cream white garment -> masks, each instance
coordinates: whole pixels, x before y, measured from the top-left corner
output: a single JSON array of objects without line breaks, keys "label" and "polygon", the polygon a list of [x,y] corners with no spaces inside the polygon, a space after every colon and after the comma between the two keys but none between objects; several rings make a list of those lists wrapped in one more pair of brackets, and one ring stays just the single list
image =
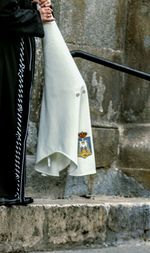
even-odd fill
[{"label": "cream white garment", "polygon": [[[45,85],[44,85],[39,129],[37,151],[36,164],[35,169],[43,174],[55,176],[59,176],[59,172],[68,166],[68,174],[74,176],[80,176],[92,174],[96,173],[95,164],[95,159],[93,145],[88,97],[86,85],[73,59],[61,34],[55,21],[52,22],[44,24],[45,36],[43,42],[44,56],[45,64],[44,68],[45,72]],[[80,138],[77,137],[79,133]]]}]

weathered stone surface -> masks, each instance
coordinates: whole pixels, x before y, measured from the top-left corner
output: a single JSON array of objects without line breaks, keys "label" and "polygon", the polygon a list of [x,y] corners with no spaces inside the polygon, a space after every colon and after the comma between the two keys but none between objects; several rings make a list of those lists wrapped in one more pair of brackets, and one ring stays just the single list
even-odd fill
[{"label": "weathered stone surface", "polygon": [[48,176],[46,177],[41,175],[40,173],[36,172],[34,167],[35,165],[35,156],[29,156],[31,155],[27,156],[27,171],[26,194],[31,196],[34,198],[41,198],[58,199],[62,199],[64,196],[66,182],[67,174],[66,176],[67,171],[65,170],[60,173],[60,177],[56,177]]},{"label": "weathered stone surface", "polygon": [[43,72],[43,62],[42,45],[42,40],[40,39],[36,39],[36,59],[35,70],[34,81],[31,92],[31,98],[30,113],[30,117],[31,121],[36,123],[37,124],[38,124],[39,118],[39,116],[41,104],[42,90],[44,81]]},{"label": "weathered stone surface", "polygon": [[137,238],[137,236],[139,236],[144,239],[145,239],[146,235],[142,232],[145,231],[145,232],[150,229],[150,217],[149,219],[150,210],[149,206],[144,206],[144,208],[141,206],[133,206],[129,204],[125,209],[122,205],[115,207],[117,206],[111,206],[110,213],[109,211],[108,224],[107,222],[108,228],[108,237],[107,239],[111,241],[114,240],[128,240],[128,238],[132,238],[133,239]]},{"label": "weathered stone surface", "polygon": [[[90,106],[91,110],[91,117],[93,126],[99,126],[110,124],[110,125],[118,121],[120,117],[121,95],[121,88],[120,83],[122,83],[123,77],[119,72],[110,69],[94,63],[83,60],[77,60],[77,65],[87,85],[89,97]],[[110,59],[112,61],[121,61],[121,52],[108,49],[99,50],[88,47],[84,47],[83,50],[92,54],[106,59]],[[74,47],[69,46],[72,48]]]},{"label": "weathered stone surface", "polygon": [[28,154],[31,154],[32,155],[36,153],[37,141],[37,126],[36,122],[34,122],[30,120],[28,126],[28,131],[27,146],[27,150]]},{"label": "weathered stone surface", "polygon": [[[105,207],[101,206],[97,207],[91,206],[83,206],[73,205],[71,206],[67,206],[63,208],[63,213],[58,210],[57,212],[55,207],[51,209],[47,208],[48,214],[48,243],[54,245],[63,245],[69,242],[69,244],[74,243],[89,243],[95,240],[95,238],[98,238],[101,242],[105,240],[106,221],[107,217],[107,211]],[[56,216],[57,218],[57,222],[53,222],[55,218]],[[93,220],[93,216],[95,217]]]},{"label": "weathered stone surface", "polygon": [[94,176],[88,176],[76,177],[68,176],[67,179],[65,187],[64,198],[68,198],[74,196],[87,196],[92,194],[92,189],[94,180]]},{"label": "weathered stone surface", "polygon": [[100,245],[117,243],[133,239],[143,239],[147,240],[150,239],[146,232],[150,230],[150,202],[145,199],[141,199],[137,200],[133,199],[106,198],[86,200],[82,198],[72,200],[56,201],[42,200],[26,207],[17,207],[10,208],[4,207],[0,207],[0,252],[12,252],[47,251],[59,248],[65,248],[71,246],[82,246],[99,244]]},{"label": "weathered stone surface", "polygon": [[[150,50],[150,28],[149,24],[150,16],[149,18],[150,1],[148,0],[140,1],[142,0],[132,0],[128,2],[128,14],[126,35],[125,44],[125,61],[127,65],[145,72],[150,73],[150,66],[149,62]],[[126,76],[122,100],[122,117],[123,121],[127,122],[140,123],[150,123],[150,87],[149,82],[128,76]]]},{"label": "weathered stone surface", "polygon": [[74,1],[60,0],[60,27],[67,42],[74,44],[87,45],[97,48],[104,48],[104,47],[108,48],[117,49],[122,47],[122,39],[121,41],[122,36],[125,26],[126,8],[126,1],[110,0],[104,1],[106,0],[100,0],[102,1],[96,0],[91,1],[89,0],[78,0]]},{"label": "weathered stone surface", "polygon": [[53,8],[55,18],[57,22],[57,24],[59,24],[60,12],[60,0],[51,0],[51,1]]},{"label": "weathered stone surface", "polygon": [[112,128],[93,128],[93,132],[94,144],[96,160],[96,166],[99,167],[110,168],[114,162],[118,159],[118,154],[119,136],[118,129]]},{"label": "weathered stone surface", "polygon": [[42,212],[43,207],[39,207],[37,206],[36,208],[26,207],[28,208],[18,207],[9,208],[5,207],[0,207],[0,216],[1,216],[0,220],[2,221],[0,224],[0,252],[16,252],[19,250],[24,250],[25,248],[32,247],[30,248],[35,247],[35,245],[40,243],[40,241],[43,237],[43,225],[45,217],[44,216],[44,212]]},{"label": "weathered stone surface", "polygon": [[36,150],[37,138],[37,134],[39,121],[41,104],[42,93],[44,80],[43,79],[43,62],[42,47],[42,43],[41,39],[36,39],[36,54],[35,73],[34,80],[31,91],[30,106],[29,124],[28,129],[29,127],[28,133],[27,148],[27,152],[30,154],[35,154]]},{"label": "weathered stone surface", "polygon": [[92,191],[92,195],[100,195],[115,196],[134,197],[150,197],[150,191],[145,189],[144,186],[134,179],[134,175],[130,175],[128,176],[120,170],[116,168],[112,168],[108,170],[101,169],[97,171],[93,185]]},{"label": "weathered stone surface", "polygon": [[134,177],[136,181],[143,185],[143,186],[145,189],[150,190],[150,170],[146,169],[138,168],[140,169],[132,168],[121,168],[121,169],[124,173],[130,177]]},{"label": "weathered stone surface", "polygon": [[120,165],[121,167],[130,168],[137,168],[150,169],[150,128],[149,123],[146,127],[146,125],[139,125],[127,124],[124,128],[124,129],[121,134],[120,154]]}]

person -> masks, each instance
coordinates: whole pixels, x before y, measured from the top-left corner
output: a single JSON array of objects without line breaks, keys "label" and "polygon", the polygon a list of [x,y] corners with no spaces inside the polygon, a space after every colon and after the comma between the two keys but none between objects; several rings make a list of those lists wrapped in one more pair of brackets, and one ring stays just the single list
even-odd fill
[{"label": "person", "polygon": [[47,22],[51,21],[52,15],[52,10],[47,3],[38,10],[37,10],[36,5],[38,1],[22,0],[0,0],[0,28],[1,32],[0,41],[0,121],[1,119],[0,128],[0,155],[1,159],[0,172],[0,205],[5,205],[9,206],[14,205],[26,205],[33,202],[33,199],[29,197],[25,197],[25,159],[26,149],[27,129],[29,106],[30,89],[33,80],[35,53],[35,44],[34,37],[38,37],[43,38],[44,34],[43,26],[43,22]]}]

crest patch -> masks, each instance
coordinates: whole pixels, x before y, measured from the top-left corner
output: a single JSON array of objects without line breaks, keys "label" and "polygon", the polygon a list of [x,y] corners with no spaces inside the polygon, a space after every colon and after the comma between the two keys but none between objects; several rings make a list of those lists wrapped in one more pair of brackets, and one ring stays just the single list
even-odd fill
[{"label": "crest patch", "polygon": [[81,157],[85,159],[86,158],[91,155],[92,155],[91,140],[91,139],[88,135],[87,137],[87,132],[80,132],[78,136],[78,157]]}]

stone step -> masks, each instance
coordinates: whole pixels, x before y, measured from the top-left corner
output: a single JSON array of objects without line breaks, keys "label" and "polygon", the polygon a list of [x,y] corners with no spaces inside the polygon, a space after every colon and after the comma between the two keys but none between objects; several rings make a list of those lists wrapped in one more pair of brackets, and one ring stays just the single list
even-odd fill
[{"label": "stone step", "polygon": [[57,200],[41,199],[35,199],[34,203],[26,207],[16,206],[10,208],[2,206],[0,208],[0,252],[23,252],[50,251],[58,249],[64,249],[72,247],[83,247],[99,245],[113,245],[117,243],[132,240],[137,240],[146,241],[150,240],[150,199],[138,198],[128,198],[108,197],[103,196],[90,199],[73,197],[72,199]]},{"label": "stone step", "polygon": [[[150,251],[150,243],[141,243],[137,242],[132,243],[120,245],[112,247],[98,248],[77,249],[67,250],[59,251],[43,252],[44,253],[143,253],[149,253]],[[43,253],[38,251],[39,252],[29,252],[32,253]]]}]

